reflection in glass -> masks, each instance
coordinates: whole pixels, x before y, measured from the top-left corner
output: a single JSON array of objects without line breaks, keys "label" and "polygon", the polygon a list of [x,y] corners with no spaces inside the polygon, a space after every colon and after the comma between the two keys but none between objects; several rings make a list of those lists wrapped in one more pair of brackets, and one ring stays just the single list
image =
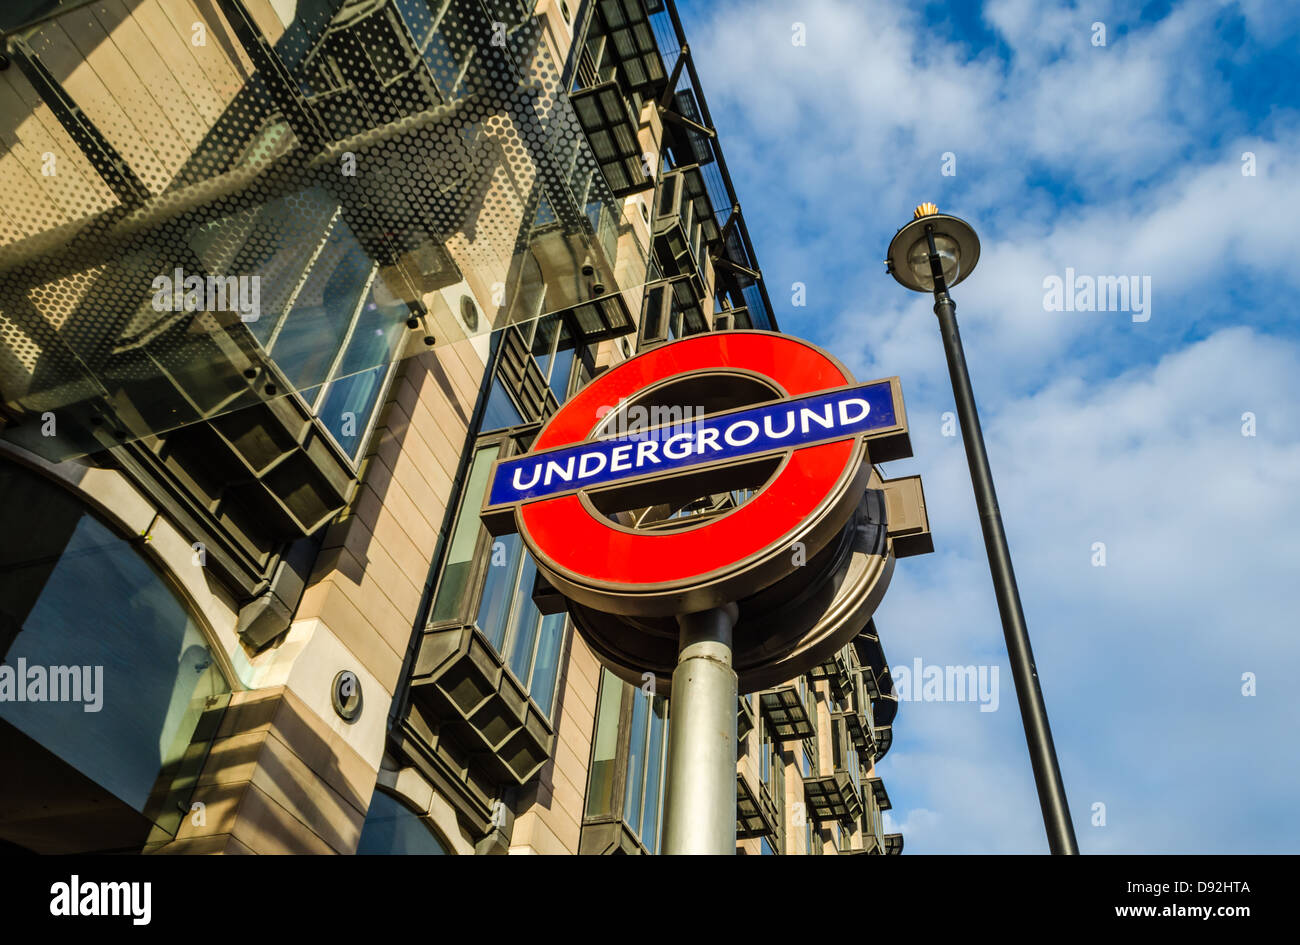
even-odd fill
[{"label": "reflection in glass", "polygon": [[477,625],[492,645],[500,652],[505,641],[507,622],[513,597],[514,581],[522,555],[522,544],[518,534],[509,534],[498,539],[501,547],[493,547],[477,618]]},{"label": "reflection in glass", "polygon": [[41,699],[48,700],[57,674],[63,694],[79,693],[79,697],[50,701],[0,701],[0,717],[139,812],[153,813],[189,746],[202,713],[231,691],[200,628],[179,596],[129,543],[84,510],[76,499],[34,474],[5,463],[0,466],[0,491],[7,499],[0,523],[9,539],[41,529],[40,536],[6,544],[0,578],[0,654],[9,667],[39,668],[46,679]]},{"label": "reflection in glass", "polygon": [[645,806],[639,832],[647,848],[652,855],[658,853],[659,825],[659,815],[662,787],[663,767],[663,749],[666,724],[666,701],[657,697],[652,700],[648,742],[649,746],[646,777]]},{"label": "reflection in glass", "polygon": [[542,616],[537,651],[529,686],[530,693],[544,714],[550,718],[555,698],[560,656],[566,617],[563,613]]},{"label": "reflection in glass", "polygon": [[395,301],[383,305],[372,287],[366,303],[362,306],[339,364],[333,373],[334,379],[317,413],[336,440],[355,458],[362,445],[370,416],[375,407],[390,364],[401,343],[409,311],[405,304]]},{"label": "reflection in glass", "polygon": [[521,425],[524,419],[499,378],[494,381],[480,426],[480,431],[484,432]]},{"label": "reflection in glass", "polygon": [[647,699],[638,691],[634,697],[626,782],[627,788],[624,803],[624,820],[632,826],[639,823],[643,800],[647,729]]},{"label": "reflection in glass", "polygon": [[355,313],[362,293],[367,287],[373,264],[342,219],[338,219],[313,263],[309,274],[284,321],[269,343],[269,351],[295,390],[326,381]]},{"label": "reflection in glass", "polygon": [[511,623],[510,643],[507,664],[516,677],[527,685],[533,656],[540,614],[530,600],[537,569],[530,555],[525,554],[514,596],[516,604],[514,619]]},{"label": "reflection in glass", "polygon": [[593,817],[612,814],[615,766],[618,745],[620,708],[625,684],[606,669],[602,669],[599,701],[595,723],[591,764],[587,795],[586,816]]},{"label": "reflection in glass", "polygon": [[360,855],[445,855],[449,852],[420,817],[398,800],[378,788],[373,794],[363,827],[356,853]]},{"label": "reflection in glass", "polygon": [[499,445],[494,444],[477,450],[468,476],[454,532],[447,552],[441,580],[430,617],[430,624],[459,618],[470,574],[474,565],[474,550],[482,527],[477,513],[480,499],[485,493],[488,475],[499,450]]}]

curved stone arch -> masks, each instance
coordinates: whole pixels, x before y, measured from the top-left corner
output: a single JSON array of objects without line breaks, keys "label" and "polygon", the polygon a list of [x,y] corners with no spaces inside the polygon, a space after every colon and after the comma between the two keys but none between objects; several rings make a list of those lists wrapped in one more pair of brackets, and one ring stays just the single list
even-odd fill
[{"label": "curved stone arch", "polygon": [[193,563],[193,547],[187,538],[119,471],[73,460],[55,464],[11,444],[0,442],[0,463],[12,463],[79,500],[85,509],[146,561],[171,592],[177,596],[201,632],[233,692],[249,687],[237,668],[236,651],[244,663],[235,630],[238,609],[224,588],[215,588],[198,573]]},{"label": "curved stone arch", "polygon": [[448,855],[474,855],[474,844],[459,825],[453,807],[412,767],[397,769],[385,766],[380,769],[375,794],[383,794],[393,799],[417,816],[421,823]]}]

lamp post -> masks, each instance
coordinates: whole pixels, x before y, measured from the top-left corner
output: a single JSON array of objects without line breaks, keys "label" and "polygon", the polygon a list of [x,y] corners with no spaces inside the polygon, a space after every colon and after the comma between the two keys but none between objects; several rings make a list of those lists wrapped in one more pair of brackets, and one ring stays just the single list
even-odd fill
[{"label": "lamp post", "polygon": [[1035,664],[977,413],[976,405],[955,316],[955,304],[947,290],[968,276],[979,259],[979,241],[974,231],[965,221],[940,212],[933,203],[917,206],[913,220],[897,232],[889,245],[887,269],[901,285],[914,291],[933,293],[965,449],[1030,757],[1051,852],[1056,855],[1079,853]]}]

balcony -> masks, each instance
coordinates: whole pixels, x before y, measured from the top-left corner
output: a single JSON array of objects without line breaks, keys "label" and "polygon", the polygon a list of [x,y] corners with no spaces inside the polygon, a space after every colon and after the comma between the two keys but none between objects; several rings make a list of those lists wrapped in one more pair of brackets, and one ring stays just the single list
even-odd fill
[{"label": "balcony", "polygon": [[751,787],[746,776],[737,773],[737,839],[746,839],[764,837],[775,839],[778,827],[778,817],[775,805],[765,785],[759,784],[757,788]]},{"label": "balcony", "polygon": [[825,823],[834,820],[846,821],[859,817],[862,811],[862,804],[850,772],[838,767],[832,774],[821,776],[816,775],[803,778],[804,792],[809,811],[818,822]]},{"label": "balcony", "polygon": [[421,637],[411,673],[412,714],[403,722],[403,728],[415,737],[425,757],[438,753],[453,764],[452,775],[482,798],[491,798],[495,786],[521,786],[533,778],[550,757],[555,738],[553,728],[523,687],[505,667],[500,656],[474,626],[427,629]]},{"label": "balcony", "polygon": [[628,100],[617,81],[611,80],[570,92],[569,97],[605,180],[616,197],[622,198],[655,187],[653,174],[647,174],[643,166],[642,149],[638,136],[639,126],[639,103]]},{"label": "balcony", "polygon": [[581,828],[578,855],[646,855],[647,851],[626,823],[621,820],[607,819],[593,822],[584,822]]},{"label": "balcony", "polygon": [[687,278],[683,276],[658,282],[647,286],[643,303],[641,345],[646,346],[673,340],[708,331],[709,325],[703,308]]},{"label": "balcony", "polygon": [[879,761],[888,751],[892,744],[892,726],[888,725],[874,726],[874,740],[875,744],[874,753],[874,760]]},{"label": "balcony", "polygon": [[853,678],[850,672],[848,662],[843,652],[838,652],[813,668],[808,674],[815,679],[826,679],[830,687],[831,694],[837,702],[844,702],[853,691]]},{"label": "balcony", "polygon": [[892,688],[892,682],[887,675],[885,681],[890,687],[881,691],[877,699],[872,701],[873,716],[878,727],[891,725],[897,713],[898,705],[898,699]]},{"label": "balcony", "polygon": [[[253,526],[285,540],[312,534],[345,507],[356,481],[346,457],[328,440],[299,397],[283,396],[266,400],[257,406],[226,412],[185,426],[160,437],[148,437],[143,441],[172,476],[185,485],[190,496],[203,502],[211,516],[226,529],[243,530]],[[186,397],[183,387],[160,395],[177,400]]]},{"label": "balcony", "polygon": [[885,834],[883,838],[884,852],[887,855],[900,855],[903,851],[904,842],[902,833]]},{"label": "balcony", "polygon": [[836,721],[843,721],[847,733],[860,757],[864,759],[873,759],[876,746],[870,722],[855,710],[846,711],[832,714],[832,719]]},{"label": "balcony", "polygon": [[617,67],[628,89],[650,95],[657,95],[667,78],[665,67],[652,31],[650,14],[664,9],[661,0],[599,0],[597,7],[601,22],[601,32],[606,40],[605,59]]},{"label": "balcony", "polygon": [[810,738],[816,734],[816,726],[796,686],[788,685],[770,690],[761,694],[760,699],[761,709],[767,722],[767,732],[774,741],[780,742]]},{"label": "balcony", "polygon": [[872,703],[873,720],[877,727],[892,725],[898,706],[898,700],[885,656],[873,621],[852,641],[863,670],[862,676],[865,690]]},{"label": "balcony", "polygon": [[663,274],[670,277],[680,276],[689,278],[695,297],[701,300],[712,293],[713,273],[708,247],[720,239],[720,231],[697,167],[673,170],[662,177],[656,201],[652,228],[656,258]]},{"label": "balcony", "polygon": [[864,840],[864,848],[866,852],[878,855],[883,855],[883,818],[872,791],[869,787],[864,786],[863,796],[862,829]]},{"label": "balcony", "polygon": [[878,810],[883,811],[892,809],[892,805],[881,778],[877,777],[872,777],[865,780],[864,785],[864,789],[870,789],[875,805]]},{"label": "balcony", "polygon": [[714,160],[712,145],[714,134],[704,123],[694,91],[690,88],[683,88],[676,91],[672,98],[671,107],[664,117],[665,144],[671,155],[671,162],[674,167],[709,164]]}]

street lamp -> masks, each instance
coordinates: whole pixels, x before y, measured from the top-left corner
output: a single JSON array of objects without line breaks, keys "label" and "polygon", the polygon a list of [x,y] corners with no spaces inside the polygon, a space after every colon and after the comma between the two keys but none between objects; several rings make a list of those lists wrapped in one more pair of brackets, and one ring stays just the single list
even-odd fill
[{"label": "street lamp", "polygon": [[1053,854],[1078,854],[1078,849],[1011,561],[955,315],[955,305],[947,290],[970,275],[979,259],[979,240],[970,224],[939,211],[933,203],[917,206],[913,220],[896,233],[888,249],[887,270],[901,284],[912,291],[933,292],[962,434],[1027,743],[1050,848]]}]

